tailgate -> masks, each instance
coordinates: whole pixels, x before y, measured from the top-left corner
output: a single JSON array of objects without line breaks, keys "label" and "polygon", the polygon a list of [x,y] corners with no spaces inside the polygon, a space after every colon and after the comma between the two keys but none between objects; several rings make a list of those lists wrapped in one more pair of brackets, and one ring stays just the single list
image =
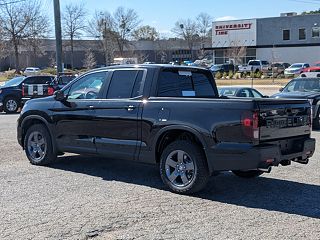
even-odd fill
[{"label": "tailgate", "polygon": [[32,98],[43,97],[48,96],[53,94],[53,92],[52,87],[51,87],[47,84],[28,84],[30,85],[24,84],[22,87],[22,91],[23,97]]},{"label": "tailgate", "polygon": [[277,139],[285,138],[310,134],[311,130],[311,106],[307,100],[294,100],[271,99],[267,100],[263,100],[258,102],[259,107],[260,111],[259,117],[260,135],[260,141],[267,141]]}]

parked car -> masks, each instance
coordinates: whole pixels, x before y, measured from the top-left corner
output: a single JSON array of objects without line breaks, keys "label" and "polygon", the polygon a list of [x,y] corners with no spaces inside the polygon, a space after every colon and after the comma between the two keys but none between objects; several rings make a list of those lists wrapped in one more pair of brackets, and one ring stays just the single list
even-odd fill
[{"label": "parked car", "polygon": [[265,96],[255,89],[246,87],[219,87],[218,90],[220,96],[229,96],[238,97],[257,98],[266,98],[269,96]]},{"label": "parked car", "polygon": [[265,75],[273,77],[279,77],[284,76],[284,72],[286,68],[290,67],[291,64],[282,62],[273,62],[275,63],[271,63],[270,66],[262,71]]},{"label": "parked car", "polygon": [[222,73],[227,72],[225,73],[229,73],[229,71],[235,72],[238,71],[238,67],[232,64],[226,63],[224,64],[217,64],[213,65],[210,67],[210,71],[215,74],[218,72]]},{"label": "parked car", "polygon": [[[20,107],[22,107],[24,103],[29,99],[34,97],[35,93],[38,97],[42,97],[52,95],[54,91],[52,86],[51,88],[47,82],[52,82],[54,78],[53,76],[43,76],[37,75],[39,76],[35,76],[23,77],[24,76],[14,78],[8,81],[2,86],[0,88],[0,112],[4,111],[7,113],[16,113]],[[45,84],[47,86],[42,86]]]},{"label": "parked car", "polygon": [[256,73],[258,72],[262,72],[268,69],[269,63],[268,61],[258,60],[250,60],[247,65],[240,65],[238,69],[238,72],[243,73],[248,73],[252,72]]},{"label": "parked car", "polygon": [[313,66],[305,68],[304,70],[303,68],[303,72],[320,72],[320,62],[316,62]]},{"label": "parked car", "polygon": [[307,63],[294,63],[296,64],[292,64],[289,68],[286,68],[284,72],[285,77],[292,77],[296,76],[300,74],[304,71],[304,69],[308,68],[310,65]]},{"label": "parked car", "polygon": [[52,85],[54,89],[55,90],[59,90],[61,89],[78,76],[71,73],[59,73],[59,75],[54,79],[54,83]]},{"label": "parked car", "polygon": [[23,74],[26,76],[37,75],[41,72],[40,68],[34,67],[27,67],[24,72]]},{"label": "parked car", "polygon": [[293,161],[306,164],[315,151],[315,140],[310,137],[311,129],[310,106],[307,100],[250,99],[228,99],[219,97],[213,76],[209,70],[194,67],[162,65],[125,65],[90,71],[76,79],[51,97],[31,100],[24,106],[18,120],[18,142],[23,148],[29,161],[35,165],[45,165],[54,162],[58,154],[66,152],[85,154],[95,154],[109,158],[159,164],[161,178],[172,192],[188,194],[199,191],[204,188],[210,176],[215,172],[232,170],[239,177],[256,177],[266,172],[271,172],[271,166],[288,165]]},{"label": "parked car", "polygon": [[[309,76],[296,78],[290,81],[284,88],[280,88],[280,92],[270,97],[274,98],[278,98],[301,99],[307,99],[312,106],[312,110],[313,126],[316,129],[320,129],[320,74],[318,74],[318,77],[314,77],[310,78]],[[306,76],[306,73],[301,74]]]}]

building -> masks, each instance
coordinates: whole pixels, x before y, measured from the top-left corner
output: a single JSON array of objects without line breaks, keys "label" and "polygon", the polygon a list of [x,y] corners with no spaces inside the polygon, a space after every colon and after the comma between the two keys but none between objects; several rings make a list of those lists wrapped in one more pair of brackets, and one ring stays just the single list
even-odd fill
[{"label": "building", "polygon": [[247,63],[250,60],[255,59],[266,60],[270,62],[278,61],[291,63],[302,62],[306,62],[311,64],[320,60],[320,14],[308,15],[298,15],[295,13],[285,13],[278,17],[224,21],[213,22],[212,41],[213,59],[216,64],[220,64],[228,62],[233,62],[237,64]]},{"label": "building", "polygon": [[[139,63],[147,62],[166,63],[173,61],[177,61],[181,62],[187,60],[195,60],[200,56],[206,54],[210,57],[212,56],[211,51],[206,53],[202,51],[200,42],[195,44],[191,52],[186,41],[181,39],[173,38],[172,39],[151,41],[146,40],[136,41],[130,41],[124,49],[123,56],[120,56],[120,52],[116,49],[112,53],[113,57],[137,58]],[[37,50],[37,54],[29,47],[27,43],[19,45],[20,68],[23,68],[33,66],[43,68],[55,65],[55,40],[49,39],[42,39]],[[74,68],[82,68],[86,52],[89,50],[93,52],[98,66],[105,65],[111,63],[106,61],[101,41],[99,40],[74,40]],[[0,71],[15,68],[15,59],[13,51],[11,50],[3,57],[0,56]],[[71,52],[69,40],[63,40],[63,62],[66,68],[71,68]],[[210,41],[208,41],[207,46],[210,46]]]}]

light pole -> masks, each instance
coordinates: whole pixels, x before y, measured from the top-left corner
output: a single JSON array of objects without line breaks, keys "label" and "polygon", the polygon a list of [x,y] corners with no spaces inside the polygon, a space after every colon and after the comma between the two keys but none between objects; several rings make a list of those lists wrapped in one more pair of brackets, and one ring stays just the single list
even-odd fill
[{"label": "light pole", "polygon": [[62,43],[61,26],[61,22],[60,5],[59,0],[54,0],[54,12],[55,28],[56,46],[56,58],[57,70],[57,74],[58,76],[60,72],[63,72],[62,63]]}]

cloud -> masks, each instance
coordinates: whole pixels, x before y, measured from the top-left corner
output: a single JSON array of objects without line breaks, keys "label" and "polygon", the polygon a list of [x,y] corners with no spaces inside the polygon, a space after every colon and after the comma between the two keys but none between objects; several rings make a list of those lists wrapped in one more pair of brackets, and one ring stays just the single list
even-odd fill
[{"label": "cloud", "polygon": [[233,16],[222,16],[224,17],[219,17],[214,20],[216,21],[224,21],[237,20],[237,18]]}]

